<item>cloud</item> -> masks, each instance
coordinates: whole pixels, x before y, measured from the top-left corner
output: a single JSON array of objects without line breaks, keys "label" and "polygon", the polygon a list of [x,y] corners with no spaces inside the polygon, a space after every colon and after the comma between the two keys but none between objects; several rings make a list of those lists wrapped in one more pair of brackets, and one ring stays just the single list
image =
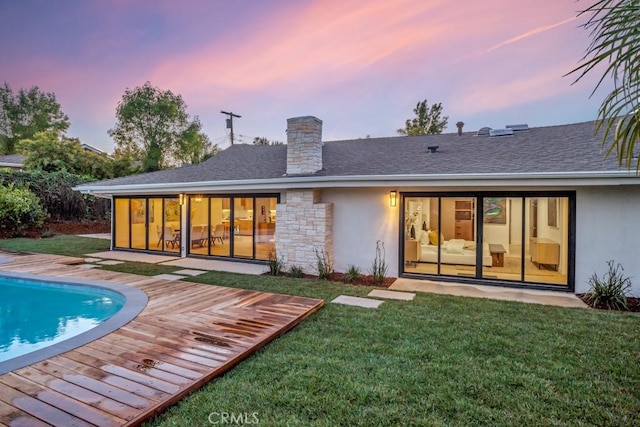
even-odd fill
[{"label": "cloud", "polygon": [[497,49],[499,49],[510,44],[515,43],[527,38],[547,31],[553,29],[571,22],[575,21],[577,19],[575,16],[570,18],[557,22],[553,24],[541,26],[525,32],[516,36],[500,42],[483,51],[478,53],[478,55],[483,55],[491,52]]}]

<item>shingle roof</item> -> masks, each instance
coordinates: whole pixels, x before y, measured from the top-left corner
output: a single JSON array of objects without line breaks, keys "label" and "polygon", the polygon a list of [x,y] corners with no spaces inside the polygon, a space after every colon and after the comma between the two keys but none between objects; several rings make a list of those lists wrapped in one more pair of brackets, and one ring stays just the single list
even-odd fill
[{"label": "shingle roof", "polygon": [[18,154],[11,154],[13,155],[8,155],[0,156],[0,163],[7,164],[17,164],[22,165],[26,159],[24,155]]},{"label": "shingle roof", "polygon": [[[488,174],[615,171],[620,170],[614,155],[605,160],[600,137],[594,135],[595,121],[574,124],[534,128],[499,137],[476,136],[476,132],[467,132],[460,136],[456,133],[424,136],[375,138],[325,142],[323,150],[323,169],[312,176],[434,175],[445,174]],[[120,178],[88,185],[112,186],[146,184],[247,180],[282,178],[286,172],[286,145],[265,146],[259,145],[234,145],[201,164]],[[429,153],[427,146],[439,146],[437,153]]]}]

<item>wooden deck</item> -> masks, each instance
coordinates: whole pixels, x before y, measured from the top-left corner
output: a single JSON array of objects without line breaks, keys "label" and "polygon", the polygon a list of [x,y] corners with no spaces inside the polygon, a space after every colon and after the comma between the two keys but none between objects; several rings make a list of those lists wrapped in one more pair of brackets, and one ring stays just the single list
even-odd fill
[{"label": "wooden deck", "polygon": [[322,300],[173,281],[93,269],[85,269],[63,264],[80,260],[49,255],[14,256],[14,262],[0,265],[0,269],[59,277],[81,278],[126,284],[140,289],[148,295],[149,303],[139,316],[124,327],[97,340],[68,352],[0,376],[0,426],[108,426],[137,425],[162,411],[205,383],[227,371],[266,344],[289,330],[324,305]]}]

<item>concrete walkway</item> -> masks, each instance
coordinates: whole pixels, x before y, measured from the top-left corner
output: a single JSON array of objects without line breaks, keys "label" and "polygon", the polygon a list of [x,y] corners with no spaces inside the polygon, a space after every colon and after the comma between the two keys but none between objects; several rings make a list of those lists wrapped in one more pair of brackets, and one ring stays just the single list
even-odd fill
[{"label": "concrete walkway", "polygon": [[412,291],[433,293],[457,296],[484,298],[555,306],[581,308],[589,308],[586,304],[574,294],[560,292],[522,289],[508,288],[503,287],[463,284],[399,278],[388,288],[391,290]]},{"label": "concrete walkway", "polygon": [[252,275],[260,275],[268,271],[268,266],[260,264],[256,264],[244,262],[235,262],[194,258],[182,258],[171,256],[123,251],[104,251],[85,255],[88,257],[103,259],[109,259],[123,261],[148,263],[179,267],[189,269],[238,273]]}]

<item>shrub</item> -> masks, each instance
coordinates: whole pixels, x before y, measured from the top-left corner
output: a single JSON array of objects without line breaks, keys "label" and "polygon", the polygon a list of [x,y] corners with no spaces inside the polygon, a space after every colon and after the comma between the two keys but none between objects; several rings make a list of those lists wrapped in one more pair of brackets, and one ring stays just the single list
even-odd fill
[{"label": "shrub", "polygon": [[359,268],[357,266],[353,265],[349,265],[347,270],[344,276],[344,280],[348,282],[353,282],[360,278],[361,273]]},{"label": "shrub", "polygon": [[385,258],[386,256],[386,252],[384,246],[384,242],[378,241],[376,243],[376,252],[374,260],[372,263],[371,274],[373,278],[373,282],[377,284],[383,284],[388,270],[388,265]]},{"label": "shrub", "polygon": [[329,280],[331,275],[334,271],[333,265],[333,261],[329,255],[324,249],[320,252],[315,248],[316,259],[317,257],[317,262],[318,278],[324,280]]},{"label": "shrub", "polygon": [[305,275],[304,274],[302,267],[293,265],[295,266],[291,266],[289,273],[290,277],[297,278],[301,278]]},{"label": "shrub", "polygon": [[586,293],[585,298],[588,303],[593,307],[605,307],[609,309],[623,310],[627,310],[627,295],[631,288],[631,280],[623,275],[624,269],[620,263],[615,265],[613,260],[607,260],[608,270],[601,279],[595,272],[588,281],[591,289]]},{"label": "shrub", "polygon": [[84,195],[71,189],[90,180],[85,177],[76,176],[65,171],[47,172],[36,170],[34,171],[0,171],[0,185],[8,186],[13,183],[16,187],[27,188],[37,196],[51,219],[55,221],[98,220],[108,220],[110,216],[111,203],[109,199],[104,199],[89,195]]},{"label": "shrub", "polygon": [[12,231],[14,235],[18,235],[27,229],[41,226],[46,218],[46,214],[37,197],[31,192],[24,188],[16,188],[12,184],[6,187],[0,187],[0,228]]},{"label": "shrub", "polygon": [[270,251],[268,255],[269,261],[268,260],[269,270],[269,274],[273,276],[277,276],[281,274],[283,269],[283,264],[281,260],[277,257],[274,251]]}]

